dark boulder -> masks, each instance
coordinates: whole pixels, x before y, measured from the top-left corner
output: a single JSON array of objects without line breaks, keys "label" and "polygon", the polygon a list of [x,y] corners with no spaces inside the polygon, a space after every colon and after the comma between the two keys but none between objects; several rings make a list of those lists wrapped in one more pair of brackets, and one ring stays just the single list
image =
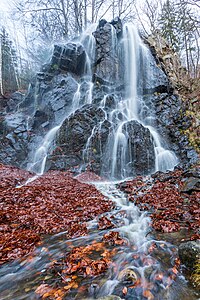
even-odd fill
[{"label": "dark boulder", "polygon": [[150,133],[149,129],[144,127],[143,125],[138,122],[134,120],[132,120],[123,125],[123,130],[124,134],[128,136],[128,148],[130,152],[130,162],[129,166],[130,170],[130,176],[135,175],[143,175],[148,174],[154,171],[155,165],[155,156],[154,147],[151,134]]},{"label": "dark boulder", "polygon": [[[151,134],[148,128],[146,128],[141,124],[135,120],[131,120],[123,124],[121,129],[116,137],[116,132],[119,128],[118,129],[113,126],[110,128],[107,142],[103,156],[102,163],[101,174],[103,177],[119,179],[128,177],[132,177],[136,175],[145,175],[151,173],[155,170],[155,156],[154,147]],[[118,137],[118,143],[115,142]]]},{"label": "dark boulder", "polygon": [[16,166],[20,167],[25,165],[28,151],[28,143],[30,138],[29,133],[27,126],[27,118],[23,114],[19,113],[14,113],[16,114],[11,114],[0,118],[0,161],[2,163]]},{"label": "dark boulder", "polygon": [[173,89],[167,76],[162,69],[158,67],[154,58],[149,49],[145,49],[143,45],[140,49],[138,65],[138,69],[140,73],[140,82],[138,82],[138,90],[140,94],[153,94],[154,92],[161,93],[171,93],[172,95]]},{"label": "dark boulder", "polygon": [[191,270],[193,270],[195,264],[200,258],[200,241],[187,241],[189,242],[185,242],[180,245],[178,250],[179,256],[181,260],[182,263]]},{"label": "dark boulder", "polygon": [[117,37],[120,38],[122,37],[123,31],[123,27],[121,19],[118,17],[114,18],[110,23],[112,25],[113,25],[116,31]]},{"label": "dark boulder", "polygon": [[118,69],[119,71],[119,63],[120,63],[118,58],[116,49],[117,45],[117,33],[115,27],[109,23],[103,20],[101,20],[96,30],[93,34],[95,38],[96,42],[96,57],[94,65],[94,71],[98,77],[109,82],[115,82],[115,81],[120,79],[119,76]]},{"label": "dark boulder", "polygon": [[[95,107],[92,105],[85,105],[67,118],[63,123],[58,132],[55,142],[55,149],[51,155],[49,155],[47,164],[49,169],[65,169],[82,164],[85,158],[86,165],[91,162],[92,157],[87,159],[87,155],[85,151],[90,151],[91,147],[94,155],[99,156],[99,147],[95,137],[98,133],[98,129],[99,123],[104,122],[105,112],[100,108]],[[104,125],[102,125],[99,138],[103,139],[103,143],[106,139],[106,135]],[[91,139],[92,146],[87,142]]]},{"label": "dark boulder", "polygon": [[181,189],[181,192],[191,193],[193,191],[200,191],[200,178],[194,177],[190,177],[185,179],[184,178],[184,182],[183,185]]},{"label": "dark boulder", "polygon": [[68,43],[65,45],[56,45],[54,46],[54,50],[52,58],[50,65],[50,69],[48,69],[52,72],[62,71],[67,72],[80,76],[84,74],[86,61],[86,53],[82,45],[80,44],[72,43]]},{"label": "dark boulder", "polygon": [[15,92],[14,92],[8,100],[7,103],[7,112],[12,112],[16,110],[17,110],[20,105],[24,100],[25,96],[26,95],[18,91],[17,91]]},{"label": "dark boulder", "polygon": [[[77,91],[78,85],[75,79],[71,75],[63,74],[59,74],[53,77],[53,78],[50,82],[45,80],[45,74],[43,74],[44,79],[41,79],[41,72],[39,80],[37,76],[29,87],[29,91],[23,102],[19,107],[28,112],[34,114],[34,128],[38,127],[41,122],[41,118],[38,119],[38,114],[45,116],[43,121],[43,123],[48,121],[51,128],[54,124],[59,124],[63,120],[66,115],[70,114],[73,104],[73,99],[74,95]],[[39,124],[36,124],[37,120],[39,121]]]},{"label": "dark boulder", "polygon": [[40,99],[38,96],[37,103],[37,107],[47,113],[49,110],[49,116],[52,121],[53,121],[51,112],[53,112],[54,118],[56,124],[59,124],[63,118],[71,112],[73,104],[73,99],[74,95],[77,91],[78,85],[74,78],[69,75],[61,74],[59,74],[52,79],[51,83],[49,83],[47,88],[43,92]]}]

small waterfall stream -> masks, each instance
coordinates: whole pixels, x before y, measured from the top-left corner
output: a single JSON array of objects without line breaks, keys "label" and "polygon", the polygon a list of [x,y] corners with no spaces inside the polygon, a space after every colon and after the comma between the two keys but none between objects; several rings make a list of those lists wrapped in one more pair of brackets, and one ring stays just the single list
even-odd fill
[{"label": "small waterfall stream", "polygon": [[[115,228],[110,230],[96,230],[98,219],[88,222],[89,235],[82,237],[69,240],[65,240],[65,232],[47,238],[42,247],[37,249],[35,253],[30,257],[3,266],[0,270],[0,299],[5,300],[40,299],[35,293],[37,287],[45,283],[56,287],[59,281],[60,289],[67,285],[66,281],[60,281],[61,271],[51,271],[54,262],[60,263],[64,262],[66,256],[77,247],[95,244],[100,242],[103,236],[110,232],[119,232],[121,237],[127,242],[115,246],[115,250],[111,247],[115,254],[112,260],[113,267],[110,267],[105,274],[95,277],[84,278],[82,275],[74,275],[78,283],[78,290],[77,287],[67,291],[63,299],[75,299],[79,300],[88,299],[92,300],[97,299],[105,299],[101,297],[112,295],[119,295],[124,299],[134,299],[143,300],[147,299],[164,300],[193,300],[198,299],[188,288],[184,279],[177,274],[176,279],[172,276],[177,255],[177,249],[172,245],[166,242],[154,240],[154,237],[149,235],[149,231],[150,219],[146,213],[142,212],[132,203],[128,202],[125,194],[117,188],[116,182],[98,182],[94,185],[105,197],[112,200],[115,204],[115,209],[104,215],[110,218],[115,225]],[[122,290],[126,285],[131,287],[126,294],[122,295]],[[99,250],[97,248],[97,254],[94,249],[89,256],[95,259]]]}]

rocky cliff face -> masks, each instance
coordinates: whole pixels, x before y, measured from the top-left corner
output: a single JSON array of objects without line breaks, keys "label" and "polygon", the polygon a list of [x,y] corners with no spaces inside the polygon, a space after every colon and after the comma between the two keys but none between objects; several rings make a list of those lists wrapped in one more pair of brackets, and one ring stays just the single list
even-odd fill
[{"label": "rocky cliff face", "polygon": [[[51,61],[44,66],[30,85],[27,95],[19,101],[18,107],[10,100],[1,113],[0,125],[1,129],[0,142],[0,162],[25,167],[34,155],[38,146],[42,145],[45,134],[55,126],[60,126],[56,134],[52,139],[54,145],[47,149],[47,158],[46,169],[52,169],[89,168],[100,174],[102,171],[104,176],[109,175],[111,168],[116,177],[120,177],[117,170],[126,168],[125,176],[131,176],[138,174],[147,174],[154,171],[155,161],[155,144],[147,126],[155,127],[170,151],[174,151],[179,159],[180,163],[193,163],[197,158],[195,151],[190,147],[186,136],[180,134],[180,130],[190,126],[190,121],[184,114],[181,100],[178,96],[173,94],[173,88],[166,74],[157,65],[156,60],[149,50],[142,47],[138,54],[140,76],[137,83],[137,94],[140,99],[140,104],[138,114],[140,121],[124,120],[125,109],[121,110],[121,105],[125,107],[126,91],[126,68],[123,62],[126,54],[123,50],[123,27],[121,22],[118,18],[109,23],[102,19],[93,34],[86,35],[78,42],[68,43],[64,45],[55,45]],[[117,147],[115,142],[115,135],[119,126],[119,121],[123,123],[118,137]],[[113,150],[116,146],[116,165],[113,167]],[[147,69],[152,71],[147,76]],[[120,163],[125,158],[124,164]],[[124,148],[126,153],[122,153]]]}]

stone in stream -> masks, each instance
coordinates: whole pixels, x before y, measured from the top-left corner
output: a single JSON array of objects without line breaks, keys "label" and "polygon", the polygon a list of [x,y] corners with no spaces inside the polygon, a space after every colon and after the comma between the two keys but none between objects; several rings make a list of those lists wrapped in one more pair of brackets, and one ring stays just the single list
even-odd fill
[{"label": "stone in stream", "polygon": [[118,280],[122,282],[131,282],[133,284],[137,281],[138,277],[138,276],[135,271],[129,268],[122,270],[119,274],[118,276]]}]

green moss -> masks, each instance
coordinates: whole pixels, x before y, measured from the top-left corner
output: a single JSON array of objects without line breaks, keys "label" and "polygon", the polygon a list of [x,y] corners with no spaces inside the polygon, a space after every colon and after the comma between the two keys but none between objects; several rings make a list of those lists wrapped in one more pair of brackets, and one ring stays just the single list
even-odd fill
[{"label": "green moss", "polygon": [[197,288],[200,288],[200,259],[198,259],[195,265],[194,270],[194,271],[191,277],[192,281]]}]

